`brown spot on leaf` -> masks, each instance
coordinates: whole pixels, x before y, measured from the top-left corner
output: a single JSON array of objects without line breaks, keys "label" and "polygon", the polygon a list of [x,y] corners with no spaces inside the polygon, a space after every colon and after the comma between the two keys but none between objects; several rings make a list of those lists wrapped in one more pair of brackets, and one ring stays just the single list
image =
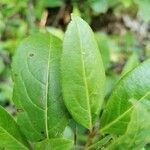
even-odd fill
[{"label": "brown spot on leaf", "polygon": [[25,111],[21,108],[17,108],[17,112],[22,112]]},{"label": "brown spot on leaf", "polygon": [[32,57],[34,56],[34,53],[30,53],[29,56]]}]

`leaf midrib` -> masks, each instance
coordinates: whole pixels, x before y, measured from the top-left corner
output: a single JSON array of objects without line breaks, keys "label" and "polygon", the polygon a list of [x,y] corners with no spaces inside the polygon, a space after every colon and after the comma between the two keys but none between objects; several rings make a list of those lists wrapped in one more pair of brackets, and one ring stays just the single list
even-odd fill
[{"label": "leaf midrib", "polygon": [[[115,119],[111,122],[105,126],[101,129],[100,128],[100,132],[104,132],[106,130],[110,127],[117,122],[127,114],[134,108],[134,105],[132,105],[132,106],[119,116],[119,117]],[[150,91],[148,91],[144,96],[139,99],[140,102],[142,100],[150,94]]]},{"label": "leaf midrib", "polygon": [[49,36],[50,38],[50,43],[48,53],[48,58],[47,69],[46,82],[47,80],[46,85],[46,94],[45,109],[45,125],[46,133],[46,137],[49,138],[48,127],[48,96],[49,84],[50,76],[49,78],[50,72],[49,70],[50,66],[50,60],[51,54],[50,56],[51,48],[51,36]]},{"label": "leaf midrib", "polygon": [[78,24],[76,21],[77,20],[73,20],[75,21],[75,24],[77,28],[77,36],[78,34],[80,48],[81,56],[82,69],[83,73],[83,80],[85,87],[84,85],[85,89],[86,96],[87,102],[87,107],[89,114],[90,124],[89,128],[91,129],[92,128],[92,124],[91,111],[90,104],[89,93],[87,81],[85,67],[83,56],[83,50],[81,42],[80,34]]}]

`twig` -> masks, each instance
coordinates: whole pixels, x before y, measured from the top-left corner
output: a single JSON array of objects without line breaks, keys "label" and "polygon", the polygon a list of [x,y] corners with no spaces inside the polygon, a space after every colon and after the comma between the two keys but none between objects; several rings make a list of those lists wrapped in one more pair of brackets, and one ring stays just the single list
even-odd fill
[{"label": "twig", "polygon": [[92,141],[97,132],[97,128],[93,128],[93,130],[89,133],[87,141],[85,145],[84,150],[87,150],[89,145],[93,144],[92,143]]},{"label": "twig", "polygon": [[64,3],[60,8],[55,20],[54,21],[52,25],[55,26],[57,26],[59,20],[63,15],[63,13],[65,9],[66,5]]},{"label": "twig", "polygon": [[39,24],[39,25],[41,28],[45,27],[47,20],[48,16],[48,12],[49,11],[45,10],[42,15],[41,20]]}]

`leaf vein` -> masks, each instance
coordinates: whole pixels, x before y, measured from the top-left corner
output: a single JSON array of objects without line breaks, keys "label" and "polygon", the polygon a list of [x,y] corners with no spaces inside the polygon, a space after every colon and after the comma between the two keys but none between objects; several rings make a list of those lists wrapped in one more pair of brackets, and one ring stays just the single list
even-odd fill
[{"label": "leaf vein", "polygon": [[[99,130],[102,132],[109,128],[110,127],[114,124],[121,119],[134,108],[134,105],[133,105],[123,113],[117,118],[115,119],[111,122],[101,129]],[[150,93],[150,91],[148,91],[143,97],[138,100],[140,101],[147,97]]]},{"label": "leaf vein", "polygon": [[83,48],[81,42],[80,34],[78,25],[76,21],[75,22],[77,28],[77,32],[79,39],[80,46],[81,56],[82,69],[83,73],[83,81],[85,86],[83,87],[85,87],[85,91],[87,102],[87,108],[89,113],[90,125],[90,129],[92,126],[91,111],[90,105],[89,94],[88,86],[87,81],[86,75],[85,66],[83,58]]},{"label": "leaf vein", "polygon": [[45,110],[39,107],[39,106],[34,103],[33,102],[31,99],[31,98],[28,93],[26,86],[23,79],[22,80],[22,75],[20,75],[22,82],[26,92],[26,94],[29,100],[34,106],[43,111]]}]

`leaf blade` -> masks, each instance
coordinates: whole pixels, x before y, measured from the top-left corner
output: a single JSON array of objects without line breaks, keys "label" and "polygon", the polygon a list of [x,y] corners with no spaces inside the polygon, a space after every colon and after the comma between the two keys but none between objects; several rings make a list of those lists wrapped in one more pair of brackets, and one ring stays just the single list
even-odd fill
[{"label": "leaf blade", "polygon": [[54,139],[45,140],[36,144],[35,146],[36,150],[42,150],[40,149],[49,150],[51,149],[56,150],[70,150],[73,146],[73,142],[71,140],[58,138],[54,138]]},{"label": "leaf blade", "polygon": [[[62,86],[64,99],[66,106],[73,117],[77,122],[81,124],[88,129],[92,129],[92,124],[93,118],[97,115],[102,104],[105,88],[105,78],[103,65],[101,57],[99,52],[98,47],[91,29],[80,17],[73,16],[65,35],[63,47],[62,64]],[[94,79],[94,75],[98,77]],[[86,39],[84,34],[86,33]]]},{"label": "leaf blade", "polygon": [[135,102],[134,106],[133,106],[134,108],[132,112],[132,114],[131,119],[127,128],[127,130],[123,136],[121,136],[108,147],[108,149],[114,150],[117,149],[137,149],[142,149],[150,140],[150,123],[149,119],[150,111],[149,107],[150,105],[150,101],[146,99],[146,96],[145,99],[143,101],[139,102],[140,101]]},{"label": "leaf blade", "polygon": [[[148,68],[149,68],[150,64],[150,60],[147,60],[147,61],[143,63],[130,72],[125,75],[118,83],[112,93],[109,99],[105,109],[102,115],[101,122],[101,127],[100,131],[104,133],[122,134],[126,131],[126,128],[130,119],[130,110],[132,106],[129,101],[132,98],[139,100],[143,98],[146,93],[149,93],[150,85],[150,79],[149,81],[150,72]],[[119,117],[123,114],[126,114],[121,117]],[[120,126],[123,128],[118,128],[118,126]]]},{"label": "leaf blade", "polygon": [[7,111],[5,111],[0,105],[0,147],[2,147],[14,150],[16,149],[17,150],[21,149],[26,150],[30,149],[29,148],[29,146],[25,138],[20,131],[20,130],[14,119],[9,115]]},{"label": "leaf blade", "polygon": [[[17,106],[22,112],[18,112],[18,114],[23,112],[27,113],[24,116],[25,118],[21,119],[19,116],[18,122],[24,131],[25,127],[22,123],[24,119],[28,122],[28,128],[25,132],[30,140],[34,141],[38,141],[43,139],[47,137],[57,137],[61,136],[64,129],[68,122],[69,118],[63,103],[61,91],[60,80],[60,60],[62,44],[61,40],[56,37],[52,35],[48,34],[37,33],[37,34],[32,35],[23,41],[20,45],[17,51],[13,61],[13,66],[14,87],[13,98],[14,102]],[[27,131],[35,129],[33,133],[36,135],[33,135]]]},{"label": "leaf blade", "polygon": [[138,55],[135,53],[133,53],[129,58],[126,64],[123,69],[122,74],[121,72],[121,77],[125,75],[126,73],[130,71],[138,65],[139,63]]}]

